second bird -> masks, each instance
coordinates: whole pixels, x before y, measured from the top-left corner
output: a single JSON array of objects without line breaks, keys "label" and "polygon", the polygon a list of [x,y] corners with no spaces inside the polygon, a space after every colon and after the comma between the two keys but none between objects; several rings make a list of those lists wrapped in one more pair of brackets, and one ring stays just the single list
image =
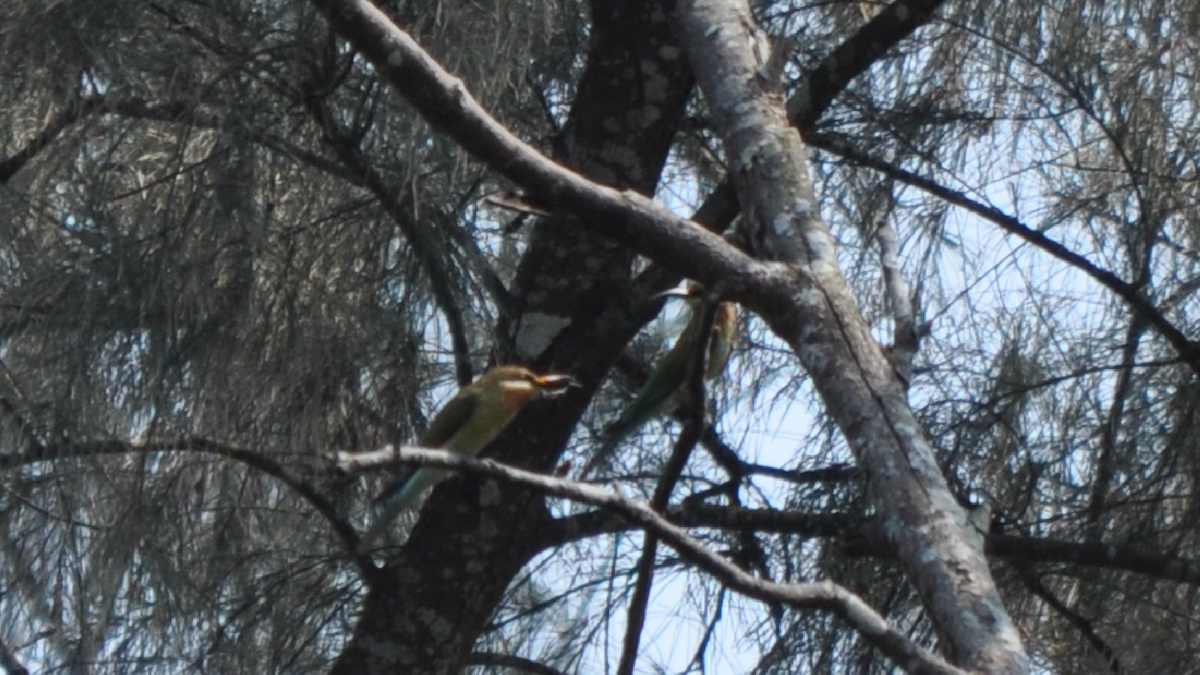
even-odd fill
[{"label": "second bird", "polygon": [[694,306],[691,319],[672,347],[660,360],[636,395],[634,401],[606,431],[602,446],[580,473],[580,480],[586,480],[590,473],[607,461],[621,441],[635,431],[651,418],[669,413],[680,404],[679,393],[686,379],[690,355],[694,352],[696,336],[708,333],[704,378],[710,381],[724,370],[730,356],[737,323],[736,305],[724,301],[717,305],[711,330],[699,325],[702,317],[698,307],[699,287],[692,286],[685,290],[669,291],[666,295],[684,297]]}]

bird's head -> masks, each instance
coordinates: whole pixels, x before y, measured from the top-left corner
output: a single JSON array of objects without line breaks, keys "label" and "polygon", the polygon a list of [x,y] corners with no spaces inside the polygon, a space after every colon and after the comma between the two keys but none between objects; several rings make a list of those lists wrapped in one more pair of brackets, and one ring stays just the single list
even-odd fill
[{"label": "bird's head", "polygon": [[537,374],[523,366],[498,366],[481,377],[477,384],[479,388],[485,390],[494,388],[500,390],[508,401],[521,405],[538,396],[552,397],[561,395],[576,383],[570,376],[561,374]]},{"label": "bird's head", "polygon": [[[704,286],[694,281],[688,281],[684,285],[656,294],[655,298],[667,299],[672,298],[682,298],[695,312],[705,292]],[[717,304],[714,319],[714,324],[719,332],[728,334],[732,332],[737,320],[737,310],[735,304],[731,302],[721,302]]]},{"label": "bird's head", "polygon": [[[713,309],[712,322],[712,329],[709,333],[708,352],[705,371],[705,379],[712,379],[723,371],[730,355],[737,327],[737,309],[733,302],[723,301],[717,303]],[[657,298],[682,298],[691,306],[693,313],[692,319],[685,331],[685,336],[697,329],[694,324],[706,289],[698,282],[690,281],[685,285],[657,294]],[[683,345],[688,344],[683,336]]]},{"label": "bird's head", "polygon": [[693,281],[689,281],[684,284],[674,288],[655,294],[652,298],[659,299],[682,298],[690,305],[695,306],[700,301],[704,288],[698,283]]}]

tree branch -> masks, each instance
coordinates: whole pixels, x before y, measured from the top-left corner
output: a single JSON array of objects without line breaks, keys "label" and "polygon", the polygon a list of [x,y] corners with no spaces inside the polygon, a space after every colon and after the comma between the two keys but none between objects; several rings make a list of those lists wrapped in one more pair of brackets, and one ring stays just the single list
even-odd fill
[{"label": "tree branch", "polygon": [[788,118],[803,134],[807,134],[836,98],[853,79],[864,72],[893,47],[929,21],[945,0],[898,0],[888,6],[832,52],[815,68],[802,76],[799,91],[786,103]]},{"label": "tree branch", "polygon": [[950,189],[931,179],[919,175],[872,156],[832,137],[817,135],[806,140],[810,146],[822,149],[862,166],[876,170],[898,181],[916,187],[949,203],[958,206],[995,224],[1005,231],[1015,235],[1055,258],[1081,271],[1118,296],[1136,313],[1157,330],[1196,373],[1200,373],[1200,345],[1192,341],[1166,318],[1135,285],[1123,280],[1112,272],[1099,268],[1090,261],[1039,231],[993,207],[974,201],[961,192]]},{"label": "tree branch", "polygon": [[396,448],[389,446],[377,450],[361,453],[336,453],[334,464],[350,474],[381,465],[401,461],[503,479],[553,495],[611,510],[631,523],[644,529],[672,548],[684,558],[739,593],[767,603],[778,602],[797,608],[825,609],[832,612],[859,632],[863,639],[910,672],[923,674],[966,675],[963,671],[949,664],[939,656],[915,644],[857,596],[839,585],[827,581],[801,584],[782,584],[757,578],[734,565],[658,513],[647,503],[628,499],[614,492],[591,485],[518,469],[487,459],[478,459],[451,452],[410,447]]},{"label": "tree branch", "polygon": [[368,58],[379,73],[434,127],[452,136],[459,145],[495,170],[559,212],[580,214],[592,228],[663,264],[674,273],[709,284],[726,279],[735,301],[746,299],[745,286],[776,277],[783,270],[759,263],[728,245],[722,238],[679,216],[634,190],[617,190],[599,185],[549,159],[524,142],[489,115],[467,91],[464,83],[441,68],[409,35],[390,21],[378,8],[365,0],[313,0],[335,29]]},{"label": "tree branch", "polygon": [[[795,535],[804,538],[838,538],[849,542],[843,551],[849,556],[895,558],[895,548],[885,540],[878,522],[842,512],[834,514],[718,506],[686,503],[666,510],[665,517],[679,527],[694,528],[749,529],[762,533]],[[1027,563],[1065,563],[1081,567],[1124,571],[1151,578],[1200,587],[1200,562],[1160,552],[1149,552],[1135,547],[1072,542],[1048,538],[993,534],[985,535],[985,551],[990,557]],[[590,511],[585,513],[559,518],[546,533],[539,547],[546,549],[596,536],[629,531],[630,523],[606,511]]]},{"label": "tree branch", "polygon": [[743,210],[739,235],[758,257],[782,261],[805,276],[811,285],[784,301],[792,313],[764,312],[764,320],[794,350],[866,474],[874,502],[901,563],[954,662],[975,670],[1016,675],[1028,672],[1029,662],[1018,630],[1005,609],[983,553],[982,540],[949,489],[932,448],[908,404],[906,391],[870,330],[840,268],[836,243],[821,216],[801,136],[790,126],[776,84],[761,77],[763,37],[745,0],[682,0],[676,6],[676,23],[713,120],[714,131],[721,137]]},{"label": "tree branch", "polygon": [[1031,569],[1018,565],[1017,569],[1018,575],[1029,591],[1040,598],[1057,613],[1080,632],[1084,638],[1104,659],[1108,663],[1110,671],[1113,675],[1120,675],[1121,671],[1120,663],[1113,648],[1100,636],[1092,622],[1070,608],[1051,591]]},{"label": "tree branch", "polygon": [[[817,121],[824,114],[849,83],[888,51],[929,21],[945,0],[898,0],[861,28],[815,67],[800,76],[798,89],[786,104],[788,119],[806,138]],[[692,219],[717,232],[723,232],[741,211],[737,195],[730,177],[726,176],[705,200]]]},{"label": "tree branch", "polygon": [[[684,426],[665,465],[650,502],[650,508],[660,513],[665,511],[683,470],[705,427],[706,396],[704,383],[705,363],[718,302],[714,294],[706,293],[700,306],[696,310],[697,328],[688,360],[683,388],[685,405]],[[657,554],[658,537],[647,531],[644,536],[643,548],[637,565],[638,575],[628,609],[623,650],[616,675],[633,675],[654,576],[654,562]]]},{"label": "tree branch", "polygon": [[920,337],[911,295],[899,261],[899,247],[897,231],[885,219],[879,222],[876,235],[880,245],[883,276],[894,319],[893,343],[891,353],[892,364],[898,375],[907,385],[911,382],[913,361],[919,348]]},{"label": "tree branch", "polygon": [[[118,440],[79,442],[64,441],[37,446],[28,451],[0,455],[0,472],[39,462],[110,454],[145,453],[199,452],[229,458],[277,479],[293,490],[327,520],[348,551],[356,551],[359,537],[352,526],[338,514],[336,507],[313,485],[278,462],[258,453],[204,438],[185,438],[175,441],[126,442]],[[355,561],[366,577],[371,578],[376,568],[368,556],[355,556]]]}]

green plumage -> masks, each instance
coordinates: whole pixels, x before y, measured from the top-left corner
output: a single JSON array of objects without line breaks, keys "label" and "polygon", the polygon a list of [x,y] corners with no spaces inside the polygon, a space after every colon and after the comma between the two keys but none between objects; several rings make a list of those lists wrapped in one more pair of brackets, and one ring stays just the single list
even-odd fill
[{"label": "green plumage", "polygon": [[673,411],[680,403],[679,394],[686,378],[689,360],[694,350],[697,335],[708,335],[704,378],[709,381],[722,373],[731,354],[737,318],[735,305],[724,301],[717,306],[711,331],[700,325],[700,314],[694,313],[672,348],[663,356],[636,395],[634,401],[606,431],[604,440],[600,448],[580,473],[580,479],[586,479],[590,473],[607,461],[621,442],[650,419]]},{"label": "green plumage", "polygon": [[[516,366],[502,366],[493,369],[462,390],[437,413],[417,444],[422,447],[448,450],[475,456],[501,433],[527,403],[541,393],[556,395],[564,392],[571,382],[569,377],[558,375],[539,376],[524,368]],[[360,553],[368,551],[374,542],[400,514],[416,506],[420,495],[427,489],[449,476],[452,472],[430,467],[420,467],[405,480],[386,489],[378,500],[384,503],[382,512],[360,541],[358,549]]]}]

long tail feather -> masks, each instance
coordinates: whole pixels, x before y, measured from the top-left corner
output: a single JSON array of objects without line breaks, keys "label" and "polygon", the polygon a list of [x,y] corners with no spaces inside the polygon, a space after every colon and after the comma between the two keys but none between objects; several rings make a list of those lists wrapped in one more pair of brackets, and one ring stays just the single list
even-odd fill
[{"label": "long tail feather", "polygon": [[584,466],[578,476],[578,480],[583,481],[587,480],[592,473],[596,470],[604,467],[620,442],[627,433],[619,437],[608,434],[600,447]]},{"label": "long tail feather", "polygon": [[440,469],[420,468],[391,494],[384,498],[384,504],[381,513],[360,540],[357,551],[360,555],[370,551],[374,543],[401,514],[417,506],[420,495],[427,489],[447,477],[451,473]]}]

